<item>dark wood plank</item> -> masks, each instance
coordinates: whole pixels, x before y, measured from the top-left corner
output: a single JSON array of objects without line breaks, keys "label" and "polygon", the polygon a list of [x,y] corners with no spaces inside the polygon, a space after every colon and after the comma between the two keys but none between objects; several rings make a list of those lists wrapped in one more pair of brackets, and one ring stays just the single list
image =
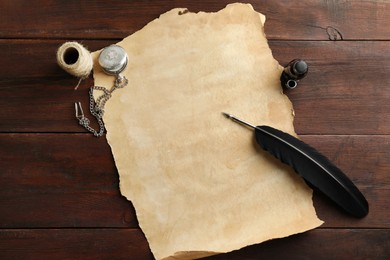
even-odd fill
[{"label": "dark wood plank", "polygon": [[357,259],[388,259],[390,256],[390,230],[348,230],[318,229],[286,238],[283,238],[270,241],[257,245],[247,247],[237,251],[208,258],[209,260],[226,259],[234,260],[247,259],[341,259]]},{"label": "dark wood plank", "polygon": [[137,222],[132,204],[120,195],[118,176],[110,150],[105,138],[95,138],[89,135],[32,135],[2,134],[0,138],[0,182],[2,187],[0,191],[0,227],[118,227],[132,227],[137,226]]},{"label": "dark wood plank", "polygon": [[104,138],[96,138],[91,135],[76,134],[72,135],[60,134],[2,134],[0,137],[1,176],[1,183],[7,184],[7,188],[11,191],[31,191],[35,189],[40,190],[42,184],[50,188],[59,192],[67,192],[85,190],[107,192],[112,192],[118,190],[118,183],[116,170],[109,146]]},{"label": "dark wood plank", "polygon": [[[42,230],[38,229],[32,230],[27,229],[17,230],[2,229],[0,233],[0,258],[4,260],[9,259],[127,259],[153,259],[148,244],[141,231],[136,229],[58,229]],[[388,259],[390,255],[390,230],[386,229],[372,230],[347,230],[318,229],[286,238],[278,239],[247,247],[230,253],[214,256],[207,259],[312,259]]]},{"label": "dark wood plank", "polygon": [[316,148],[325,155],[339,167],[353,181],[366,197],[369,203],[370,209],[368,216],[362,219],[355,219],[348,216],[341,211],[332,203],[322,195],[315,193],[314,198],[314,204],[317,210],[319,217],[325,221],[324,227],[383,227],[390,228],[390,207],[388,200],[390,197],[390,177],[389,173],[390,167],[390,155],[388,152],[390,148],[390,136],[314,136],[302,136],[301,139]]},{"label": "dark wood plank", "polygon": [[390,191],[388,188],[384,189],[379,188],[369,189],[359,187],[362,192],[368,201],[370,209],[369,213],[365,218],[361,219],[355,218],[345,213],[326,197],[318,192],[314,192],[313,200],[318,217],[325,222],[321,227],[328,228],[378,228],[376,227],[390,228],[390,217],[389,210],[390,210],[388,198],[390,197]]},{"label": "dark wood plank", "polygon": [[42,187],[42,191],[27,191],[23,192],[19,191],[12,192],[0,192],[0,203],[1,207],[0,220],[0,230],[3,228],[66,228],[70,227],[81,228],[89,228],[136,227],[138,226],[133,205],[124,198],[120,196],[119,191],[114,193],[93,191],[67,192],[59,192],[53,189]]},{"label": "dark wood plank", "polygon": [[104,259],[153,259],[147,242],[142,232],[137,229],[51,229],[47,230],[37,229],[22,229],[12,230],[2,229],[0,232],[0,257],[2,260],[11,259]]},{"label": "dark wood plank", "polygon": [[[74,78],[69,74],[68,74],[59,67],[56,62],[56,53],[58,48],[67,41],[73,41],[71,40],[53,40],[47,39],[43,40],[39,39],[0,39],[1,60],[0,67],[0,83],[5,87],[8,82],[28,78],[38,78],[43,81],[56,77],[60,77],[63,79]],[[89,51],[93,52],[118,41],[119,40],[79,40]],[[71,83],[73,87],[77,84],[78,79],[74,79],[75,82]]]},{"label": "dark wood plank", "polygon": [[[0,190],[0,207],[3,211],[0,215],[0,227],[16,228],[25,227],[41,228],[46,227],[134,227],[138,225],[132,204],[119,195],[118,177],[110,150],[105,138],[98,138],[84,134],[1,134],[0,139],[0,182],[3,186]],[[390,178],[388,174],[390,167],[390,136],[302,136],[303,140],[315,147],[331,159],[350,177],[366,196],[370,204],[370,213],[365,219],[355,219],[346,215],[321,195],[315,194],[314,198],[319,217],[326,222],[324,227],[333,228],[371,227],[380,228],[390,228],[390,205],[388,201],[390,194]]]},{"label": "dark wood plank", "polygon": [[[0,123],[0,129],[4,127],[1,132],[84,132],[84,129],[78,126],[74,111],[74,102],[79,101],[88,101],[88,89],[93,83],[92,76],[81,83],[79,90],[75,91],[74,88],[78,83],[78,79],[62,70],[56,63],[56,52],[59,46],[66,41],[56,40],[0,40],[0,49],[6,50],[1,54],[0,77],[0,108],[0,121],[8,123]],[[92,51],[94,51],[115,42],[107,41],[95,41],[81,42]],[[87,108],[87,102],[84,107]]]},{"label": "dark wood plank", "polygon": [[[132,204],[119,194],[118,176],[110,150],[104,138],[97,139],[84,133],[74,117],[73,101],[87,102],[87,88],[93,83],[91,79],[84,81],[78,91],[72,91],[78,80],[60,70],[55,61],[55,50],[65,41],[76,39],[93,51],[116,42],[140,29],[161,14],[175,7],[186,7],[191,11],[217,11],[232,1],[177,1],[173,0],[151,1],[65,1],[45,0],[36,5],[27,0],[15,1],[0,0],[0,133],[0,259],[153,259],[147,242],[138,225]],[[390,1],[320,1],[312,0],[292,1],[250,1],[256,10],[267,15],[265,31],[276,59],[283,65],[294,58],[304,58],[309,62],[310,72],[295,90],[287,92],[296,110],[295,126],[302,139],[320,150],[346,172],[366,196],[370,204],[370,213],[365,219],[354,219],[344,214],[319,193],[315,192],[314,201],[319,217],[326,222],[321,228],[301,234],[252,246],[227,254],[216,256],[209,259],[390,259],[390,177],[388,173],[390,166],[390,111],[388,86],[390,82],[388,72],[390,68]]]},{"label": "dark wood plank", "polygon": [[88,95],[89,87],[93,85],[93,80],[86,80],[81,83],[78,90],[73,90],[79,80],[75,78],[68,77],[64,79],[54,78],[36,78],[15,83],[0,83],[0,95],[4,95],[0,99],[0,121],[7,122],[0,125],[1,132],[27,132],[55,132],[60,133],[67,132],[78,133],[87,131],[79,125],[75,115],[75,108],[74,103],[80,101],[83,106],[85,115],[91,119],[92,126],[97,127],[96,121],[89,113],[88,107],[89,107]]},{"label": "dark wood plank", "polygon": [[297,88],[286,92],[292,101],[296,115],[294,124],[298,133],[303,134],[390,134],[390,128],[390,93],[387,88],[390,84],[390,76],[388,72],[390,68],[390,42],[365,41],[361,42],[289,42],[271,41],[270,45],[274,56],[282,65],[297,57],[304,59],[309,63],[309,71],[308,76],[301,80]]},{"label": "dark wood plank", "polygon": [[[28,0],[13,2],[2,0],[1,5],[0,28],[0,38],[76,38],[80,39],[113,38],[122,38],[140,29],[153,19],[158,18],[160,14],[176,7],[184,7],[194,12],[203,11],[218,11],[232,1],[225,0],[217,1],[208,0],[204,1],[175,1],[171,0],[153,1],[63,1],[48,0],[41,1],[39,5],[31,5]],[[270,39],[330,40],[353,39],[390,39],[390,3],[386,1],[367,1],[363,0],[349,1],[322,1],[312,0],[290,1],[267,1],[249,0],[256,10],[267,16],[266,33]]]},{"label": "dark wood plank", "polygon": [[[386,86],[390,85],[390,41],[338,42],[286,41],[270,41],[270,45],[276,59],[282,64],[298,57],[306,59],[310,66],[308,76],[302,80],[297,88],[287,92],[293,103],[296,114],[295,122],[296,130],[300,134],[390,134],[390,93]],[[8,46],[9,50],[5,55],[3,64],[12,64],[9,66],[1,65],[0,74],[0,122],[8,122],[0,125],[0,132],[79,132],[85,131],[78,125],[74,115],[74,101],[80,101],[87,102],[87,88],[93,84],[92,80],[84,81],[77,92],[73,90],[78,80],[60,69],[55,62],[55,52],[61,41],[4,41],[0,42],[0,47]],[[114,42],[106,41],[89,41],[85,43],[95,50]]]}]

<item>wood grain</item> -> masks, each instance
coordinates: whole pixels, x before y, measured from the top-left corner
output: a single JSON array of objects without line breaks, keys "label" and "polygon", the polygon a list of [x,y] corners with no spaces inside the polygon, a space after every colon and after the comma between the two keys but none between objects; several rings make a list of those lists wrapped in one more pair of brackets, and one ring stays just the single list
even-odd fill
[{"label": "wood grain", "polygon": [[[216,1],[211,0],[201,1],[176,1],[172,0],[152,1],[114,1],[110,4],[106,1],[95,1],[91,2],[79,1],[65,1],[45,0],[36,5],[30,5],[30,1],[25,0],[15,2],[5,1],[1,2],[2,15],[0,19],[0,38],[65,38],[70,39],[122,38],[140,29],[152,20],[158,18],[160,14],[176,7],[188,8],[191,12],[206,11],[218,11],[233,1],[224,0]],[[292,40],[359,40],[363,39],[390,40],[390,1],[367,1],[363,0],[349,1],[322,1],[312,0],[290,1],[264,1],[248,0],[254,7],[254,9],[266,15],[267,19],[266,32],[269,39]]]},{"label": "wood grain", "polygon": [[2,134],[0,138],[0,169],[2,169],[0,180],[2,187],[0,191],[0,207],[3,211],[0,215],[0,227],[90,227],[120,227],[137,226],[137,222],[132,204],[120,195],[118,176],[111,153],[110,149],[104,137],[99,139],[89,135],[61,135],[57,134],[39,135]]},{"label": "wood grain", "polygon": [[281,64],[285,64],[296,57],[300,57],[309,63],[309,71],[308,76],[301,80],[297,88],[287,92],[294,105],[295,113],[295,124],[297,132],[301,134],[348,134],[352,135],[359,134],[390,134],[390,93],[388,87],[390,83],[389,71],[390,67],[390,41],[374,41],[322,42],[315,42],[311,41],[303,42],[296,41],[290,42],[271,41],[270,45],[275,57]]},{"label": "wood grain", "polygon": [[[90,135],[79,134],[3,134],[0,137],[0,168],[2,172],[0,176],[0,183],[4,183],[0,192],[0,207],[3,212],[0,216],[0,227],[14,228],[31,227],[37,228],[52,227],[137,227],[137,222],[133,206],[119,194],[119,182],[110,149],[104,138],[96,138]],[[390,136],[302,136],[303,140],[315,147],[334,162],[347,174],[366,196],[370,204],[370,213],[365,219],[354,219],[345,214],[326,198],[316,193],[314,197],[319,217],[325,221],[325,228],[369,228],[390,228],[390,205],[388,201],[390,194],[390,180],[388,173],[390,166]]]},{"label": "wood grain", "polygon": [[388,174],[390,167],[390,156],[388,152],[390,148],[390,136],[325,136],[311,135],[309,136],[302,136],[302,140],[313,146],[326,156],[340,168],[353,181],[366,197],[369,203],[370,209],[369,215],[363,219],[355,219],[348,217],[334,206],[328,199],[316,192],[314,196],[314,204],[321,219],[325,221],[324,227],[367,227],[378,228],[383,227],[390,228],[390,206],[387,201],[390,196],[390,179]]},{"label": "wood grain", "polygon": [[[175,7],[185,7],[194,12],[219,10],[232,1],[225,0],[183,1],[168,0],[154,1],[72,1],[44,0],[37,3],[25,0],[12,1],[0,0],[0,245],[0,259],[153,259],[147,241],[139,228],[132,204],[120,195],[118,174],[106,138],[97,139],[88,134],[76,123],[73,102],[82,101],[86,108],[88,87],[93,84],[92,79],[84,80],[77,91],[72,90],[78,80],[60,69],[55,60],[56,49],[65,41],[76,40],[94,51],[116,42],[140,29],[163,13]],[[308,232],[251,246],[234,252],[212,257],[208,259],[390,259],[390,102],[390,2],[379,0],[331,1],[327,0],[275,1],[248,0],[256,10],[265,14],[267,18],[265,29],[274,57],[283,65],[295,58],[304,58],[309,64],[309,75],[299,83],[298,88],[286,92],[295,107],[295,127],[302,140],[317,148],[339,166],[365,194],[370,204],[370,213],[365,219],[357,219],[347,216],[318,192],[314,192],[314,204],[320,218],[326,222],[322,227]]]},{"label": "wood grain", "polygon": [[153,259],[147,242],[142,232],[138,229],[20,229],[12,230],[3,228],[0,232],[0,257],[2,260],[21,259]]},{"label": "wood grain", "polygon": [[382,230],[360,230],[351,230],[347,229],[339,230],[328,229],[324,230],[318,229],[289,237],[288,242],[283,239],[278,239],[266,242],[259,245],[252,246],[227,254],[222,254],[208,259],[223,259],[282,259],[350,259],[386,259],[389,257],[390,237],[390,232],[388,229]]},{"label": "wood grain", "polygon": [[[300,134],[390,134],[390,92],[387,87],[390,83],[388,72],[390,68],[390,41],[354,41],[332,42],[306,41],[270,41],[270,46],[276,59],[283,65],[294,58],[301,57],[309,63],[309,75],[301,81],[296,89],[287,92],[294,105],[296,115],[295,120],[296,131]],[[93,80],[83,81],[78,91],[73,90],[78,80],[61,70],[55,61],[55,50],[61,44],[59,40],[47,41],[2,40],[0,44],[0,48],[13,45],[2,58],[11,65],[0,71],[0,96],[8,98],[0,100],[0,121],[8,123],[0,125],[0,132],[81,132],[85,131],[76,123],[74,111],[74,102],[81,101],[87,104],[87,89],[93,84]],[[92,51],[114,42],[110,41],[86,41],[85,43]],[[41,61],[36,66],[36,60]]]},{"label": "wood grain", "polygon": [[[47,230],[37,229],[19,229],[15,230],[3,229],[0,233],[0,256],[1,260],[16,259],[153,259],[146,240],[140,230],[136,229],[51,229]],[[287,239],[278,239],[247,247],[236,251],[207,258],[211,259],[285,259],[287,255],[289,259],[387,259],[390,251],[390,231],[386,229],[369,230],[363,229],[355,230],[345,229],[341,230],[323,229],[310,231],[303,234],[295,235]]]}]

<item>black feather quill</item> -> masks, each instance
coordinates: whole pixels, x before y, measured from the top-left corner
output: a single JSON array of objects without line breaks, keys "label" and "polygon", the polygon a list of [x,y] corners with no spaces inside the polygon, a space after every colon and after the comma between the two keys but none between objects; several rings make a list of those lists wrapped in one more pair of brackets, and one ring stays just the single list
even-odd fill
[{"label": "black feather quill", "polygon": [[307,144],[294,137],[289,134],[268,126],[254,126],[243,121],[229,114],[222,113],[227,117],[235,121],[255,129],[256,142],[264,149],[284,163],[289,165],[301,176],[307,181],[323,193],[347,212],[356,217],[362,218],[368,214],[368,203],[363,195],[347,176],[324,156]]}]

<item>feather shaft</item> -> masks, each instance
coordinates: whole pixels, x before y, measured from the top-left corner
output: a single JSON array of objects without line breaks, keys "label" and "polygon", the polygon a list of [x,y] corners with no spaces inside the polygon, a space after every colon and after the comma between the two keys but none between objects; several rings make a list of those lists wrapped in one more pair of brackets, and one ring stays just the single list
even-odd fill
[{"label": "feather shaft", "polygon": [[222,112],[226,117],[236,122],[251,128],[255,130],[255,134],[256,142],[265,150],[284,163],[290,166],[302,177],[347,212],[356,217],[361,218],[367,216],[369,209],[368,203],[363,195],[347,176],[327,158],[312,147],[293,136],[289,134],[269,126],[254,126],[230,114]]},{"label": "feather shaft", "polygon": [[307,181],[323,193],[347,212],[356,217],[361,218],[368,214],[368,203],[363,195],[347,176],[328,159],[312,147],[296,138],[284,132],[269,126],[255,126],[255,132],[256,142],[265,150],[283,162],[289,165],[301,176]]}]

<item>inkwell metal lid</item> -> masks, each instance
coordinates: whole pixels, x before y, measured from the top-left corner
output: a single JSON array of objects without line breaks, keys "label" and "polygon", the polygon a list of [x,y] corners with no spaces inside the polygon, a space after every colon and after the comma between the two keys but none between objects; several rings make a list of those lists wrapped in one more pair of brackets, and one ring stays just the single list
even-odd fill
[{"label": "inkwell metal lid", "polygon": [[117,45],[111,45],[103,49],[99,56],[99,61],[98,59],[99,64],[106,73],[110,75],[119,75],[126,67],[128,62],[128,58],[127,54],[123,48]]}]

